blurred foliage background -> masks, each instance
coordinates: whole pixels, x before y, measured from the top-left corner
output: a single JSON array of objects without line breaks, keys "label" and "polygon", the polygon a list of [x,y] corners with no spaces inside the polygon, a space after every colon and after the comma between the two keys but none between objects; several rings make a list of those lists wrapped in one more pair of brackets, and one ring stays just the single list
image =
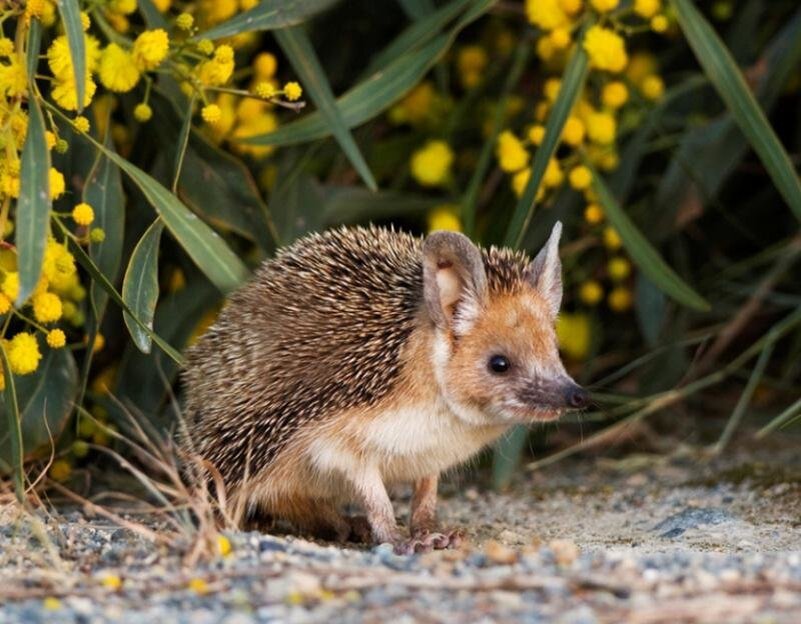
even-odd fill
[{"label": "blurred foliage background", "polygon": [[595,392],[596,408],[581,416],[582,428],[563,425],[555,436],[517,431],[503,441],[494,462],[496,484],[507,483],[528,441],[546,451],[544,462],[633,433],[645,417],[661,413],[660,426],[722,451],[745,415],[771,432],[801,414],[801,296],[799,274],[801,191],[797,172],[801,137],[801,9],[795,0],[529,0],[525,2],[482,0],[193,0],[11,0],[0,6],[0,312],[3,377],[0,463],[19,491],[44,465],[50,479],[83,480],[104,461],[132,412],[158,437],[174,427],[180,351],[213,322],[226,294],[240,285],[257,264],[304,233],[338,225],[374,222],[422,233],[434,229],[460,229],[482,244],[518,246],[535,253],[557,218],[565,223],[563,249],[566,295],[558,330],[568,369]]}]

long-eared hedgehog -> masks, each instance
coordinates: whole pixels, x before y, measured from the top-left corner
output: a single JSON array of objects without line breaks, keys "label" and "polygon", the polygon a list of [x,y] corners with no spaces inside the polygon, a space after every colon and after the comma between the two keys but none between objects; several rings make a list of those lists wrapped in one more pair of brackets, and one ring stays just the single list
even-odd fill
[{"label": "long-eared hedgehog", "polygon": [[[186,389],[184,449],[214,465],[223,477],[229,496],[247,508],[290,521],[298,530],[349,538],[358,524],[340,513],[342,504],[354,502],[363,507],[372,541],[393,543],[399,551],[446,547],[459,541],[459,531],[437,531],[434,514],[439,473],[467,460],[515,424],[556,419],[565,409],[583,407],[588,396],[566,373],[560,361],[554,327],[562,296],[558,242],[562,224],[557,223],[546,245],[532,262],[524,254],[504,249],[481,250],[460,233],[436,232],[423,239],[379,227],[338,229],[300,239],[260,266],[249,283],[232,296],[215,323],[190,351],[183,377]],[[400,534],[386,486],[398,482],[414,483],[409,539]]]}]

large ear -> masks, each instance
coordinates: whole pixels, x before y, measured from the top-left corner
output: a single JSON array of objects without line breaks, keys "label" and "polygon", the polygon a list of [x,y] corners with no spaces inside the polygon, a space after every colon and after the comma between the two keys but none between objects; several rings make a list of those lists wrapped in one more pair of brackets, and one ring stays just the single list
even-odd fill
[{"label": "large ear", "polygon": [[526,269],[526,274],[530,283],[545,299],[554,317],[558,314],[561,304],[563,292],[561,262],[559,256],[559,241],[562,229],[562,223],[557,220],[546,243]]},{"label": "large ear", "polygon": [[464,234],[448,231],[437,231],[428,236],[423,243],[423,268],[424,296],[428,311],[437,327],[444,330],[450,327],[456,303],[460,301],[472,306],[474,312],[482,305],[486,297],[487,279],[480,250]]}]

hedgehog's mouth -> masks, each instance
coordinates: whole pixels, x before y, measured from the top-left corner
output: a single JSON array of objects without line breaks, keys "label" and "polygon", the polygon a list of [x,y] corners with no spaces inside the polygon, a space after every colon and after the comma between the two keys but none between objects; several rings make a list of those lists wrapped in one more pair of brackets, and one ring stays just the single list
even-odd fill
[{"label": "hedgehog's mouth", "polygon": [[561,418],[564,412],[564,409],[558,409],[547,407],[549,408],[536,408],[533,412],[533,416],[532,420],[535,422],[552,422]]},{"label": "hedgehog's mouth", "polygon": [[510,405],[506,405],[503,410],[508,421],[520,424],[530,424],[538,422],[546,423],[558,420],[564,414],[565,409],[561,407],[537,405],[523,405],[516,401]]}]

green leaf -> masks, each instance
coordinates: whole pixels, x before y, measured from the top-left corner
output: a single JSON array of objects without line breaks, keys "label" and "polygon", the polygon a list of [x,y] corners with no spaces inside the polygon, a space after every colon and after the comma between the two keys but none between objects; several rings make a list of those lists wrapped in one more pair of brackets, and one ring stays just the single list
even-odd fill
[{"label": "green leaf", "polygon": [[[106,292],[112,300],[120,306],[140,327],[151,339],[164,352],[179,365],[183,365],[183,358],[180,353],[154,332],[134,313],[109,281],[99,270],[87,253],[71,238],[67,238],[70,251],[89,274]],[[66,235],[66,229],[63,224],[59,224],[62,229]]]},{"label": "green leaf", "polygon": [[49,181],[50,157],[46,142],[44,120],[39,103],[34,94],[29,93],[29,119],[26,140],[23,148],[20,175],[20,194],[18,199],[16,231],[15,240],[18,254],[19,292],[16,303],[19,307],[32,293],[40,277],[44,253],[48,234],[51,204]]},{"label": "green leaf", "polygon": [[[376,70],[367,78],[341,96],[337,101],[337,107],[347,127],[353,128],[375,117],[401,98],[417,84],[451,46],[456,36],[463,28],[482,14],[493,4],[493,0],[480,0],[448,34],[439,36],[418,50],[402,55],[396,55],[388,65]],[[272,132],[243,139],[243,143],[262,145],[289,145],[302,143],[326,137],[332,134],[332,129],[319,110],[283,126]]]},{"label": "green leaf", "polygon": [[684,81],[667,91],[656,106],[647,112],[623,147],[620,154],[620,163],[617,169],[608,176],[608,184],[611,191],[624,204],[637,180],[640,166],[645,156],[649,141],[656,132],[666,112],[677,99],[705,86],[709,83],[702,74],[688,76]]},{"label": "green leaf", "polygon": [[142,170],[121,158],[117,157],[115,161],[131,178],[137,185],[162,218],[171,233],[196,264],[223,293],[232,292],[248,279],[249,272],[243,263],[217,234],[191,212],[173,195],[165,188]]},{"label": "green leaf", "polygon": [[400,218],[422,214],[434,207],[444,203],[443,198],[409,194],[390,191],[371,192],[363,188],[348,186],[340,187],[322,186],[324,225],[331,225]]},{"label": "green leaf", "polygon": [[768,434],[791,423],[795,420],[801,417],[801,397],[799,399],[782,411],[779,415],[775,417],[766,425],[759,430],[756,435],[758,439],[763,437]]},{"label": "green leaf", "polygon": [[170,27],[169,23],[162,14],[158,10],[151,0],[138,0],[137,4],[139,11],[142,15],[148,28],[153,29],[159,28],[168,29]]},{"label": "green leaf", "polygon": [[[100,270],[111,283],[116,283],[121,262],[125,220],[125,200],[119,168],[102,153],[98,152],[96,160],[89,174],[83,190],[83,200],[94,208],[95,220],[93,227],[100,227],[106,233],[102,243],[90,243],[89,254]],[[91,289],[91,295],[98,317],[102,318],[107,300],[106,292],[97,284],[93,283]],[[106,149],[113,151],[111,139],[109,134],[106,138]]]},{"label": "green leaf", "polygon": [[365,73],[369,76],[380,71],[384,71],[389,65],[409,52],[419,48],[428,42],[437,34],[467,6],[471,4],[478,5],[482,4],[481,0],[454,0],[421,19],[416,21],[407,28],[388,45],[373,57]]},{"label": "green leaf", "polygon": [[[449,38],[443,35],[437,38],[419,50],[398,59],[383,70],[378,72],[345,93],[337,101],[337,108],[340,112],[344,123],[349,128],[353,128],[369,120],[385,110],[415,86],[447,49],[450,43]],[[333,130],[320,111],[316,111],[296,121],[283,125],[271,132],[242,139],[243,143],[262,145],[292,145],[328,137]]]},{"label": "green leaf", "polygon": [[337,0],[294,0],[290,2],[271,0],[264,0],[256,6],[234,17],[195,36],[195,39],[217,39],[251,31],[265,31],[285,28],[299,24],[335,4]]},{"label": "green leaf", "polygon": [[[675,214],[684,203],[688,193],[697,193],[706,200],[716,197],[726,180],[736,169],[737,165],[748,151],[748,143],[729,112],[703,126],[692,126],[685,131],[679,147],[672,156],[670,165],[661,177],[656,196],[656,214],[662,216],[653,219],[655,227],[667,234],[673,229],[665,226],[674,222]],[[755,89],[757,99],[764,110],[770,111],[801,60],[801,8],[776,35],[754,65],[765,69]],[[682,88],[687,81],[676,89],[672,89],[660,103],[658,108],[663,108],[672,93]],[[625,170],[625,154],[615,177]],[[617,194],[622,200],[626,194]]]},{"label": "green leaf", "polygon": [[[147,356],[130,344],[126,349],[121,359],[115,394],[121,399],[134,405],[145,414],[155,417],[169,387],[178,372],[178,366],[158,352]],[[203,318],[215,309],[219,303],[220,295],[205,279],[194,279],[190,276],[185,287],[177,292],[162,297],[157,306],[154,323],[157,333],[173,344],[181,348],[185,346]],[[174,416],[170,415],[170,421],[165,425],[170,426],[174,425]]]},{"label": "green leaf", "polygon": [[752,399],[755,392],[763,377],[766,367],[769,362],[775,346],[775,342],[768,342],[763,348],[757,361],[734,409],[731,414],[724,430],[713,448],[715,453],[721,453],[728,444],[742,419]]},{"label": "green leaf", "polygon": [[760,107],[731,55],[714,30],[690,0],[671,0],[681,27],[698,61],[730,111],[762,162],[777,188],[798,219],[801,219],[801,183],[789,157]]},{"label": "green leaf", "polygon": [[175,164],[168,175],[173,176],[177,168],[181,146],[185,145],[177,188],[178,195],[185,204],[215,228],[233,232],[256,243],[265,251],[273,250],[278,244],[277,233],[268,209],[249,170],[241,160],[219,148],[200,133],[190,128],[186,114],[182,125],[178,110],[157,91],[150,96],[154,115],[162,124],[157,139],[167,160],[175,151]]},{"label": "green leaf", "polygon": [[518,425],[502,438],[493,453],[493,463],[492,468],[493,486],[497,489],[502,490],[509,486],[513,475],[517,467],[531,431],[525,426]]},{"label": "green leaf", "polygon": [[[78,372],[74,357],[69,349],[47,349],[36,371],[30,375],[18,376],[14,378],[21,428],[23,459],[27,460],[50,452],[51,448],[63,430],[72,411],[78,388]],[[0,458],[8,457],[9,444],[13,445],[13,441],[4,435],[0,439]],[[5,469],[4,462],[0,461],[0,466]]]},{"label": "green leaf", "polygon": [[651,348],[657,348],[660,334],[667,318],[666,298],[663,292],[650,280],[641,273],[637,273],[635,294],[636,300],[635,312],[638,325],[647,345]]},{"label": "green leaf", "polygon": [[411,20],[420,20],[424,18],[433,11],[433,3],[429,0],[397,0],[406,14]]},{"label": "green leaf", "polygon": [[372,190],[378,189],[376,183],[338,108],[324,71],[303,27],[294,26],[274,32],[276,38],[311,98],[330,127],[333,134],[348,158],[367,186]]},{"label": "green leaf", "polygon": [[523,39],[519,44],[505,80],[502,92],[496,104],[492,119],[492,125],[491,130],[481,150],[478,161],[461,201],[461,212],[464,231],[469,237],[474,234],[476,210],[479,191],[492,161],[493,150],[505,119],[509,97],[519,80],[531,51],[531,43]]},{"label": "green leaf", "polygon": [[280,175],[284,172],[279,169],[279,177],[280,183],[276,185],[272,197],[274,203],[281,206],[281,212],[276,215],[278,231],[282,241],[288,244],[307,233],[323,229],[323,221],[324,213],[320,208],[323,203],[323,194],[320,186],[312,176],[300,170],[295,169],[290,175]]},{"label": "green leaf", "polygon": [[[162,185],[142,170],[117,154],[111,151],[91,137],[86,138],[127,174],[162,218],[167,228],[194,262],[223,293],[230,292],[240,286],[247,278],[249,273],[246,267],[219,235],[203,222]],[[58,109],[51,106],[51,110],[64,117]]]},{"label": "green leaf", "polygon": [[[122,288],[122,298],[140,321],[152,330],[154,313],[159,294],[158,271],[158,254],[161,235],[164,225],[160,218],[157,218],[144,234],[133,250],[125,275]],[[124,313],[124,320],[135,345],[144,353],[151,353],[151,340],[149,334],[143,330],[130,314]]]},{"label": "green leaf", "polygon": [[17,499],[20,503],[25,499],[24,486],[23,457],[23,440],[21,430],[21,425],[14,378],[11,371],[4,345],[0,344],[0,356],[5,382],[3,410],[6,416],[8,442],[10,453],[3,453],[0,458],[11,456],[11,465],[2,467],[13,474],[14,487]]},{"label": "green leaf", "polygon": [[[196,99],[194,94],[188,103],[181,126],[181,128],[176,145],[173,172],[173,181],[171,189],[174,194],[178,195],[178,186],[180,177],[182,172],[192,126],[192,120],[195,102]],[[159,136],[163,136],[160,132]]]},{"label": "green leaf", "polygon": [[30,25],[28,33],[28,39],[26,47],[26,67],[28,76],[35,76],[39,61],[39,54],[41,46],[42,32],[42,26],[40,20],[36,18],[30,20]]},{"label": "green leaf", "polygon": [[528,182],[516,206],[505,236],[505,246],[518,247],[523,240],[534,212],[536,196],[549,161],[553,156],[560,141],[564,125],[570,113],[582,92],[588,71],[588,57],[583,47],[583,34],[586,30],[588,23],[581,35],[577,38],[577,42],[563,74],[558,95],[546,122],[544,139],[535,154]]},{"label": "green leaf", "polygon": [[618,232],[624,246],[634,262],[651,281],[664,292],[680,303],[694,309],[704,311],[711,309],[709,304],[673,271],[631,220],[612,195],[601,177],[588,162],[584,162],[592,171],[593,188],[609,222]]},{"label": "green leaf", "polygon": [[87,68],[85,38],[80,15],[80,8],[78,0],[57,0],[57,5],[68,42],[73,69],[78,107],[78,111],[82,111],[85,100]]}]

